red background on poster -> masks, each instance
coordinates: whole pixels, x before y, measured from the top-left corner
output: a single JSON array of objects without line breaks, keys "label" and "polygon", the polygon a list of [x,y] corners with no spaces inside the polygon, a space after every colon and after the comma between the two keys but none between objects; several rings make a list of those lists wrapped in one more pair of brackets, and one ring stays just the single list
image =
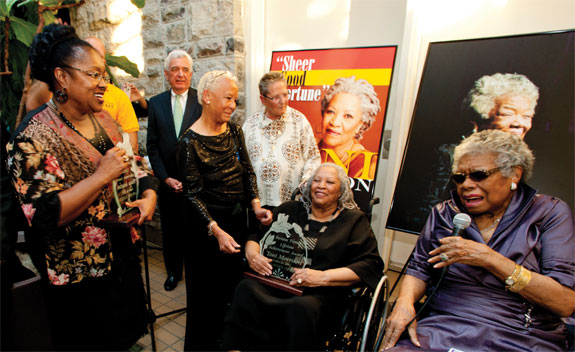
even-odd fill
[{"label": "red background on poster", "polygon": [[[321,139],[321,99],[327,90],[334,82],[336,78],[354,76],[365,79],[373,85],[379,99],[381,108],[371,128],[365,132],[361,142],[368,151],[379,152],[391,80],[391,77],[397,46],[387,46],[385,47],[351,48],[335,49],[324,49],[293,51],[273,51],[270,71],[282,71],[288,80],[288,89],[295,90],[299,88],[303,90],[312,90],[320,92],[313,101],[306,101],[294,99],[293,92],[289,105],[303,113],[308,119],[314,131],[316,139]],[[328,72],[324,75],[320,74],[313,82],[321,84],[308,85],[308,76],[305,82],[296,82],[304,84],[289,84],[296,83],[289,79],[297,74],[293,72],[308,72],[321,70],[337,72],[343,70],[351,74],[334,77]],[[379,85],[374,82],[374,73],[378,76],[382,75],[390,79],[380,78],[376,81],[386,80],[389,82],[385,85]],[[304,70],[301,68],[311,68],[311,70]]]},{"label": "red background on poster", "polygon": [[[300,111],[308,118],[318,142],[322,137],[321,126],[322,121],[321,108],[321,100],[329,88],[338,78],[355,76],[356,79],[365,79],[373,86],[380,103],[380,110],[370,129],[363,134],[363,138],[359,141],[366,149],[365,153],[373,152],[379,154],[393,69],[397,47],[393,46],[379,47],[304,50],[294,51],[273,51],[270,70],[283,72],[288,82],[288,89],[290,93],[290,101],[289,106]],[[351,178],[351,187],[354,192],[355,200],[363,211],[368,211],[368,202],[372,198],[377,174],[368,176],[370,168],[370,161],[378,162],[379,156],[372,158],[363,156],[363,170],[361,175],[357,174],[353,177],[360,176],[361,178]],[[349,161],[341,163],[349,168],[350,176],[353,172]]]}]

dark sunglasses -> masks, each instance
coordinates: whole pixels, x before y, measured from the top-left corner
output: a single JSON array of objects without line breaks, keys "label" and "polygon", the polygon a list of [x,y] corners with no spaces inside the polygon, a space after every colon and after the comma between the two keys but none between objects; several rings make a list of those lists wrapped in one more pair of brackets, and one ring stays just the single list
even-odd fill
[{"label": "dark sunglasses", "polygon": [[501,169],[498,167],[486,171],[484,170],[479,170],[473,171],[469,173],[459,173],[451,175],[451,179],[454,183],[459,185],[465,182],[466,178],[469,177],[472,181],[476,182],[480,182],[486,179],[490,176]]}]

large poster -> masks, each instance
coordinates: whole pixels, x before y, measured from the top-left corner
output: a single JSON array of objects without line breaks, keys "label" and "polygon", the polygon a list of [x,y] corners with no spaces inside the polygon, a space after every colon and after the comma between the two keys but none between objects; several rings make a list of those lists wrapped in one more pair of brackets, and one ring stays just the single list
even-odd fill
[{"label": "large poster", "polygon": [[291,51],[276,51],[272,53],[271,71],[281,71],[286,77],[290,94],[290,106],[302,112],[308,119],[314,131],[323,162],[333,162],[341,166],[347,171],[351,181],[355,199],[359,206],[365,211],[375,188],[377,165],[393,69],[397,47],[393,46],[379,47],[305,50]]},{"label": "large poster", "polygon": [[[453,148],[466,136],[477,130],[495,128],[519,133],[535,154],[534,174],[526,183],[544,194],[555,196],[567,202],[573,211],[574,195],[574,35],[573,30],[567,31],[482,39],[430,43],[401,170],[395,191],[387,227],[416,234],[420,232],[433,205],[448,198],[452,185],[449,181]],[[507,94],[508,104],[503,104],[504,99],[494,92],[503,90],[513,87],[513,94]],[[499,101],[497,109],[493,102],[495,98]]]}]

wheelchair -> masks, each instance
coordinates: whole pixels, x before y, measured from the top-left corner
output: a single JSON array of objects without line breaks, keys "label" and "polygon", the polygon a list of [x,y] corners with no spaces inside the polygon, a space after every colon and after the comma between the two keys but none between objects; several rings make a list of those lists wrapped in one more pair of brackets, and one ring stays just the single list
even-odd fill
[{"label": "wheelchair", "polygon": [[[389,287],[388,277],[384,274],[374,290],[364,286],[352,287],[348,296],[350,303],[342,316],[339,329],[330,337],[326,343],[326,351],[379,351],[383,339],[385,322],[388,313],[390,292]],[[365,214],[371,223],[372,211],[373,206],[379,203],[379,198],[372,198],[369,203],[368,212]]]},{"label": "wheelchair", "polygon": [[388,311],[389,296],[388,277],[383,275],[374,291],[367,287],[356,287],[351,289],[349,296],[351,303],[344,313],[339,330],[334,333],[326,343],[326,351],[379,351],[383,338],[384,326]]},{"label": "wheelchair", "polygon": [[[390,293],[388,285],[388,279],[386,275],[383,275],[375,289],[373,290],[366,286],[352,286],[348,295],[349,306],[345,310],[338,330],[328,336],[325,347],[325,351],[379,351],[383,338],[384,326],[387,316]],[[373,206],[379,203],[380,199],[376,197],[369,201],[368,208],[366,215],[371,224]],[[302,191],[297,187],[292,194],[291,199],[297,200]]]}]

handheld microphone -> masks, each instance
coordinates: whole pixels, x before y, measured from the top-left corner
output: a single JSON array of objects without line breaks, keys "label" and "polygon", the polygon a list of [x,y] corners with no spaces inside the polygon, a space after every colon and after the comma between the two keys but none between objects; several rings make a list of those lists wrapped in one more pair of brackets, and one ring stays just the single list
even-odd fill
[{"label": "handheld microphone", "polygon": [[453,230],[452,235],[455,236],[460,236],[463,231],[468,227],[469,227],[471,223],[471,219],[469,215],[464,213],[458,213],[453,219]]}]

